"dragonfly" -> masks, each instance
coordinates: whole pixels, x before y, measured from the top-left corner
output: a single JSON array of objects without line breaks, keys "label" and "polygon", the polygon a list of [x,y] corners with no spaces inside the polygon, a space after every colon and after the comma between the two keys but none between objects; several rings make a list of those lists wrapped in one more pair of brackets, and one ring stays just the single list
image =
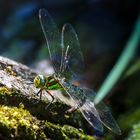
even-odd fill
[{"label": "dragonfly", "polygon": [[79,109],[81,112],[83,116],[92,127],[96,130],[102,133],[103,133],[103,125],[105,126],[113,132],[117,134],[121,134],[121,131],[118,125],[112,115],[111,112],[107,106],[102,102],[96,105],[94,102],[94,97],[95,99],[96,94],[94,90],[84,87],[75,85],[72,81],[73,81],[79,77],[82,72],[84,68],[84,60],[79,41],[76,33],[74,29],[71,24],[67,23],[63,25],[62,32],[60,33],[56,24],[46,9],[40,9],[39,12],[39,19],[46,41],[47,45],[47,51],[48,49],[50,59],[55,72],[51,75],[37,75],[34,79],[34,86],[40,90],[36,93],[41,99],[42,97],[42,92],[44,91],[48,93],[52,99],[52,100],[49,105],[54,101],[54,97],[51,91],[56,90],[63,90],[74,102],[74,106],[73,106],[65,112],[67,113],[71,113],[76,110]]}]

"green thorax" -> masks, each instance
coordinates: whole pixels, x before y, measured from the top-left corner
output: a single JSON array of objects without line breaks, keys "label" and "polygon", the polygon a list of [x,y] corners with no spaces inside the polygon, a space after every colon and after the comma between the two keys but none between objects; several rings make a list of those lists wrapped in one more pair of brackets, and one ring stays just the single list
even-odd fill
[{"label": "green thorax", "polygon": [[57,90],[62,89],[62,87],[59,82],[60,81],[56,79],[52,76],[45,76],[46,80],[46,88],[49,90]]}]

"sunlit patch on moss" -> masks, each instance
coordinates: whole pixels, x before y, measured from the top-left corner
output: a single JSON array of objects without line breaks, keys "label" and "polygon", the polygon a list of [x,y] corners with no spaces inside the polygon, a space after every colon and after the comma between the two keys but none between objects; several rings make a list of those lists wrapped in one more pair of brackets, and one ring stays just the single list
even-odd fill
[{"label": "sunlit patch on moss", "polygon": [[23,103],[21,103],[23,102],[19,103],[19,108],[24,109],[24,107],[25,107]]},{"label": "sunlit patch on moss", "polygon": [[7,88],[3,86],[1,87],[0,88],[0,94],[11,94],[11,93],[10,89]]},{"label": "sunlit patch on moss", "polygon": [[2,86],[0,88],[0,95],[11,95],[11,96],[15,94],[18,95],[16,90],[7,88],[8,87]]},{"label": "sunlit patch on moss", "polygon": [[40,130],[39,123],[36,119],[32,117],[30,113],[26,110],[24,110],[21,108],[14,107],[0,106],[0,130],[2,137],[9,139],[15,138],[20,139],[22,139],[24,136],[24,139],[46,139],[46,137],[44,133]]}]

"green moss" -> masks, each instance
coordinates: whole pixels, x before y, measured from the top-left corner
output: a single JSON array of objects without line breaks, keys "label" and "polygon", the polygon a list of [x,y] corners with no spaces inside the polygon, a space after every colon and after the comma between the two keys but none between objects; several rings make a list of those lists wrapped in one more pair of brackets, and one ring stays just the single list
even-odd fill
[{"label": "green moss", "polygon": [[19,106],[19,105],[23,100],[23,103],[26,99],[27,100],[24,96],[23,98],[21,94],[19,94],[19,92],[13,89],[8,89],[7,87],[3,86],[1,86],[0,89],[0,104],[2,105],[15,106]]},{"label": "green moss", "polygon": [[90,136],[84,134],[84,133],[81,129],[81,131],[71,126],[65,125],[64,125],[62,129],[65,133],[69,133],[67,134],[70,138],[75,137],[79,139],[88,140],[94,140],[94,138]]},{"label": "green moss", "polygon": [[90,136],[86,135],[81,131],[71,126],[67,125],[65,125],[62,127],[59,125],[55,125],[51,123],[46,121],[45,126],[45,132],[48,134],[46,135],[50,137],[48,138],[55,139],[57,135],[57,139],[65,140],[69,139],[73,139],[88,140],[94,140],[94,138]]},{"label": "green moss", "polygon": [[46,121],[45,126],[45,132],[47,135],[48,136],[50,137],[48,138],[55,139],[57,135],[57,139],[66,140],[70,139],[65,135],[65,133],[61,131],[61,127],[58,125],[56,125]]},{"label": "green moss", "polygon": [[130,133],[129,134],[128,138],[125,140],[140,140],[140,122],[139,122],[135,124],[134,124],[132,129]]},{"label": "green moss", "polygon": [[7,95],[5,94],[9,95],[13,92],[9,89],[3,86],[1,87],[0,88],[0,95]]},{"label": "green moss", "polygon": [[40,129],[39,125],[39,121],[38,121],[33,117],[30,114],[27,110],[24,110],[21,108],[14,107],[0,106],[0,129],[1,135],[0,137],[7,139],[34,139],[46,139],[46,137],[44,133]]}]

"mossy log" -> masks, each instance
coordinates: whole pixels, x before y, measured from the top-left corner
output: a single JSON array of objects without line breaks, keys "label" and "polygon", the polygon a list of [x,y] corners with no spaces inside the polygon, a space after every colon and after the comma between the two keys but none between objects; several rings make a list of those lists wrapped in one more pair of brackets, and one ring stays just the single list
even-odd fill
[{"label": "mossy log", "polygon": [[81,114],[78,110],[73,113],[69,115],[66,115],[65,112],[70,106],[61,101],[57,98],[47,109],[44,108],[49,104],[49,100],[48,96],[44,96],[42,100],[37,97],[35,93],[37,93],[38,89],[36,89],[32,83],[34,78],[37,74],[36,72],[26,66],[14,61],[4,57],[0,57],[0,139],[6,140],[9,139],[41,139],[61,139],[59,140],[66,139],[89,139],[94,140],[94,137],[86,134],[92,131],[92,129],[85,120]]}]

